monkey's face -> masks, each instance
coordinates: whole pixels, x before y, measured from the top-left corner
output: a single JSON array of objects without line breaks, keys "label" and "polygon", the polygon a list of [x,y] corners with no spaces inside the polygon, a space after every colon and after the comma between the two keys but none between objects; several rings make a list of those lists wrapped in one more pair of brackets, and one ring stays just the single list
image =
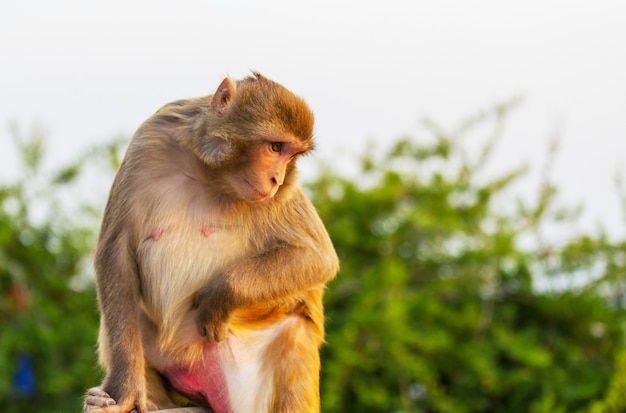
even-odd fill
[{"label": "monkey's face", "polygon": [[293,174],[296,158],[308,150],[307,144],[292,137],[288,136],[278,138],[262,139],[259,143],[247,149],[245,154],[241,159],[246,161],[240,163],[233,173],[227,174],[229,182],[237,196],[244,200],[252,202],[271,200],[280,189],[288,175]]}]

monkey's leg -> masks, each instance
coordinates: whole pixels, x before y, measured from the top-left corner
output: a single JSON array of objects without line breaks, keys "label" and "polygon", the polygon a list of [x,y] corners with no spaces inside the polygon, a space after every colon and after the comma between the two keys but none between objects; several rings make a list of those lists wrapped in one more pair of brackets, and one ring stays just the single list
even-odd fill
[{"label": "monkey's leg", "polygon": [[232,413],[318,413],[320,408],[319,393],[319,372],[320,368],[319,347],[321,343],[321,336],[309,320],[297,314],[289,314],[262,328],[239,330],[240,326],[236,327],[235,336],[228,339],[226,343],[220,345],[220,358],[228,390]]},{"label": "monkey's leg", "polygon": [[294,317],[265,349],[265,367],[273,369],[273,390],[268,412],[305,412],[316,413],[320,411],[319,387],[320,358],[319,351],[321,343],[315,327],[307,318]]},{"label": "monkey's leg", "polygon": [[179,406],[172,400],[168,385],[164,382],[164,378],[156,371],[149,367],[146,372],[147,391],[148,403],[148,411],[174,408]]}]

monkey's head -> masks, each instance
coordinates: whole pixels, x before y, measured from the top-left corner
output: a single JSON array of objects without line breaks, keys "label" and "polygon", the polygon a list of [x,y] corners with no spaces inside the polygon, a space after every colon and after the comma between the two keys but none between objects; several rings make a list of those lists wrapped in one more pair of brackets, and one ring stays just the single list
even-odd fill
[{"label": "monkey's head", "polygon": [[296,178],[295,164],[298,157],[310,151],[313,147],[313,134],[314,118],[312,112],[304,100],[280,85],[254,72],[254,76],[237,81],[227,78],[222,82],[211,99],[202,127],[202,133],[196,135],[194,149],[201,159],[215,172],[223,171],[222,177],[230,188],[233,195],[247,201],[261,201],[273,199],[279,191],[283,193],[288,192],[287,188],[293,184]]}]

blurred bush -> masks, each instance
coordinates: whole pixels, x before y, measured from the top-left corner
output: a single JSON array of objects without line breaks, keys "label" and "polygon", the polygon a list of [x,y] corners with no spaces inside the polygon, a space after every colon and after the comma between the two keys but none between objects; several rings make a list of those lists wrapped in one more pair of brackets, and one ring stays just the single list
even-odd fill
[{"label": "blurred bush", "polygon": [[[97,383],[100,373],[97,367],[95,354],[98,320],[91,266],[91,259],[101,206],[94,207],[84,203],[85,193],[79,178],[85,173],[88,166],[102,167],[100,161],[107,160],[106,153],[114,153],[119,146],[118,142],[92,150],[75,163],[58,170],[49,171],[44,168],[44,138],[38,127],[24,138],[15,127],[14,133],[22,162],[19,177],[14,183],[0,185],[0,367],[0,410],[7,413],[40,412],[79,412],[80,400],[86,387]],[[103,167],[112,176],[113,167]]]},{"label": "blurred bush", "polygon": [[[431,135],[420,144],[413,139],[401,139],[387,152],[376,149],[363,159],[359,182],[339,177],[330,169],[308,186],[340,255],[342,270],[327,292],[327,344],[323,352],[322,404],[325,412],[586,412],[623,411],[626,406],[626,354],[624,348],[626,242],[610,243],[605,234],[574,234],[556,244],[543,235],[574,222],[579,211],[556,206],[556,188],[545,175],[537,194],[515,196],[514,186],[526,175],[523,165],[495,177],[485,171],[513,101],[473,118],[454,133],[447,134],[431,122],[425,123]],[[492,127],[479,151],[462,142],[466,135],[483,131],[486,125]]]}]

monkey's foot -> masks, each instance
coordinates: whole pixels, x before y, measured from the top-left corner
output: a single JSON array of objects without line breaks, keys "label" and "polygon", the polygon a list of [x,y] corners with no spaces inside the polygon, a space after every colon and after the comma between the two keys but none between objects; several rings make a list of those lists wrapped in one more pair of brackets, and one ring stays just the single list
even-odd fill
[{"label": "monkey's foot", "polygon": [[[117,406],[115,401],[108,393],[97,387],[95,387],[88,390],[84,405],[83,412],[86,413],[122,413],[121,407]],[[128,413],[136,413],[135,408]]]}]

